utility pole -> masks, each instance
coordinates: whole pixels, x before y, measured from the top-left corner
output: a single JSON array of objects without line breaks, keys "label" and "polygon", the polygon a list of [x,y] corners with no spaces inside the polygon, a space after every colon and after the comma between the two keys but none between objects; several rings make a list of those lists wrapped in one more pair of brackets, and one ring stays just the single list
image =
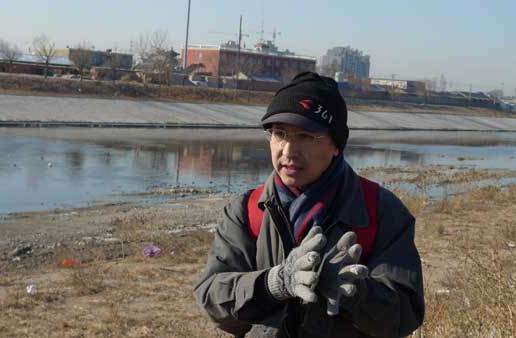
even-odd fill
[{"label": "utility pole", "polygon": [[261,7],[261,23],[260,38],[260,42],[264,43],[264,1],[262,0]]},{"label": "utility pole", "polygon": [[190,15],[191,0],[188,0],[187,20],[186,35],[185,44],[185,48],[183,64],[183,72],[184,72],[182,84],[184,85],[185,81],[187,64],[188,48],[189,27]]},{"label": "utility pole", "polygon": [[235,99],[236,99],[238,88],[239,69],[240,67],[240,53],[241,49],[242,31],[242,15],[240,15],[239,28],[238,40],[237,53],[236,62],[234,67],[235,69],[234,74],[235,72]]},{"label": "utility pole", "polygon": [[395,101],[395,85],[394,81],[395,81],[396,74],[392,74],[391,76],[392,78],[391,83],[392,97],[392,101]]},{"label": "utility pole", "polygon": [[238,40],[237,58],[236,63],[236,70],[237,78],[240,68],[240,55],[241,49],[242,31],[242,15],[240,15],[239,29]]},{"label": "utility pole", "polygon": [[471,106],[472,96],[472,84],[470,84],[469,87],[469,106]]}]

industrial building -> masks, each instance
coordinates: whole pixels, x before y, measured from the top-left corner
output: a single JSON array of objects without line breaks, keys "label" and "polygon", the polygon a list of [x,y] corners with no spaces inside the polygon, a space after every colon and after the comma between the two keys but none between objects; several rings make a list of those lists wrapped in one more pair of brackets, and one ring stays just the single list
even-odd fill
[{"label": "industrial building", "polygon": [[98,67],[107,66],[114,62],[117,68],[126,69],[131,69],[133,65],[133,54],[120,53],[109,49],[105,51],[92,50],[88,49],[67,48],[65,49],[58,49],[56,52],[56,56],[60,56],[66,58],[70,60],[75,60],[83,57],[78,55],[86,52],[87,56],[88,61],[89,60],[87,68],[94,67]]},{"label": "industrial building", "polygon": [[408,92],[419,93],[424,93],[426,90],[426,85],[424,81],[403,80],[399,79],[372,78],[371,77],[370,82],[371,85],[376,85],[381,86],[387,88],[394,88],[401,89]]},{"label": "industrial building", "polygon": [[[266,42],[256,44],[254,49],[238,48],[237,43],[232,42],[217,46],[211,45],[189,45],[188,48],[186,67],[197,65],[197,71],[204,74],[217,77],[229,77],[242,74],[246,78],[260,77],[261,78],[269,78],[273,81],[287,82],[296,74],[303,71],[315,71],[316,60],[314,57],[297,55],[288,51],[279,51],[270,40]],[[185,52],[183,48],[182,53],[183,60]]]},{"label": "industrial building", "polygon": [[[18,73],[38,75],[44,75],[45,68],[46,66],[43,58],[37,55],[25,53],[18,54],[11,64],[0,52],[0,72]],[[56,74],[62,74],[77,73],[76,68],[72,62],[67,58],[59,56],[55,56],[49,59],[48,69],[49,75]]]}]

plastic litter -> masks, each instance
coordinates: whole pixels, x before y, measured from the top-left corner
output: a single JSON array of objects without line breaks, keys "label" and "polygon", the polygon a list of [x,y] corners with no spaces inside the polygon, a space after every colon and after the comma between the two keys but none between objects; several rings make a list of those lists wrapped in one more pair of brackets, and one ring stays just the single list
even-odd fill
[{"label": "plastic litter", "polygon": [[62,266],[66,268],[71,268],[79,266],[81,263],[82,262],[78,259],[68,258],[64,258],[62,262]]},{"label": "plastic litter", "polygon": [[144,247],[143,252],[144,256],[149,257],[155,257],[160,255],[161,254],[161,250],[158,246],[152,245],[148,245]]},{"label": "plastic litter", "polygon": [[35,283],[31,281],[32,282],[29,282],[26,288],[27,294],[31,295],[32,296],[37,294],[37,287]]}]

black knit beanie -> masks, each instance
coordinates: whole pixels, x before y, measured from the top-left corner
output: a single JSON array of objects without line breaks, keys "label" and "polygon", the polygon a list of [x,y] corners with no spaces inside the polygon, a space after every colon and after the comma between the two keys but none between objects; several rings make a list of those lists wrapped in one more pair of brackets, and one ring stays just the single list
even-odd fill
[{"label": "black knit beanie", "polygon": [[268,128],[274,123],[283,123],[292,124],[309,131],[328,131],[330,134],[339,150],[343,150],[346,144],[349,134],[349,130],[347,126],[347,108],[344,100],[340,94],[336,82],[332,79],[313,72],[302,72],[295,76],[290,83],[278,90],[269,105],[266,114],[262,117],[261,122],[264,129]]}]

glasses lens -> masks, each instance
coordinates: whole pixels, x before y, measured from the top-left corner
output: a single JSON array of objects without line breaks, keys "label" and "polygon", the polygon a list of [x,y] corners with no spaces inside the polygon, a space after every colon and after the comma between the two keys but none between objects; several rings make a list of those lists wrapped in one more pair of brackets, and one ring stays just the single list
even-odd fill
[{"label": "glasses lens", "polygon": [[272,130],[270,129],[266,129],[268,130],[264,130],[265,135],[268,140],[270,141],[272,136]]},{"label": "glasses lens", "polygon": [[284,130],[278,129],[273,129],[272,132],[272,137],[277,141],[281,141],[285,140],[286,136],[286,132]]}]

